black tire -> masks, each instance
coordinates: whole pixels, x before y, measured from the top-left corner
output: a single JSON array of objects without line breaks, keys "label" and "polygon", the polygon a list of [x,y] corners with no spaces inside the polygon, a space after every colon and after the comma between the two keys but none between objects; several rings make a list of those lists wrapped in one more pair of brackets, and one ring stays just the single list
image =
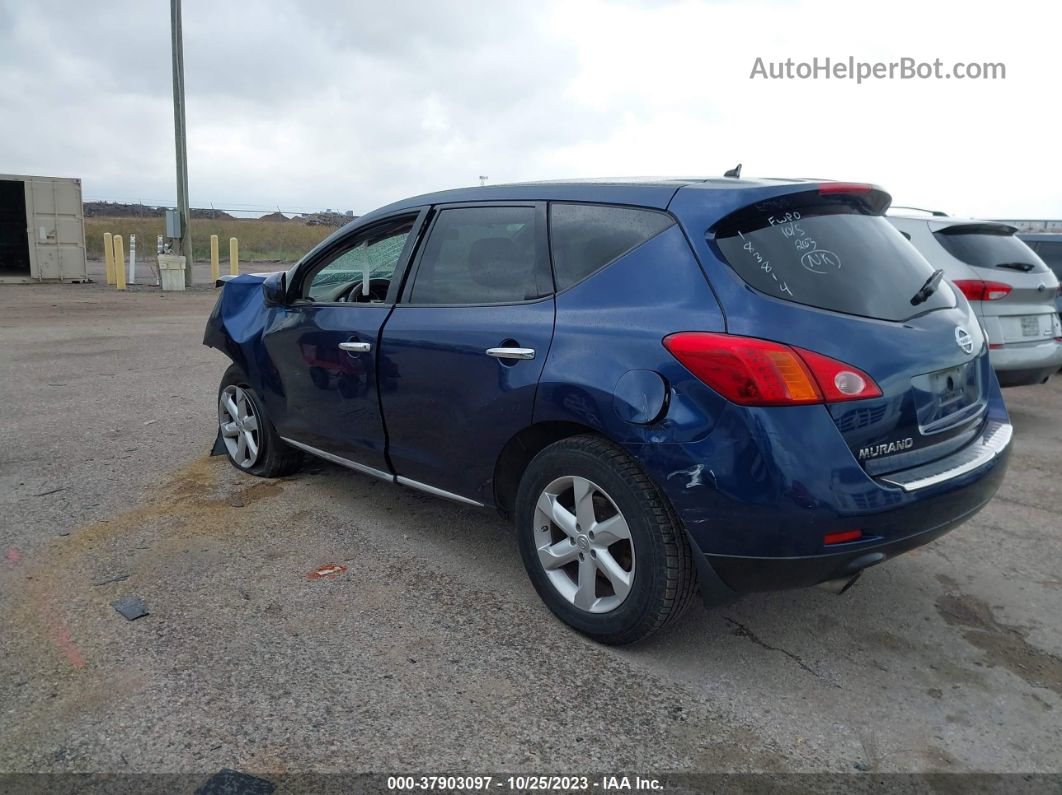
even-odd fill
[{"label": "black tire", "polygon": [[259,448],[258,455],[251,466],[243,466],[234,459],[230,451],[226,447],[226,455],[233,466],[243,472],[265,478],[275,478],[291,474],[299,470],[303,461],[303,453],[287,444],[280,438],[266,412],[263,403],[257,394],[248,384],[248,380],[242,371],[236,364],[232,364],[225,372],[219,386],[218,402],[227,387],[236,386],[243,390],[252,404],[255,414],[258,418],[258,432]]},{"label": "black tire", "polygon": [[[541,598],[558,618],[589,637],[609,645],[627,644],[641,640],[681,615],[689,604],[696,589],[696,570],[686,535],[671,506],[639,464],[620,447],[600,437],[583,435],[566,438],[542,450],[529,464],[521,480],[516,500],[515,517],[521,554],[529,576]],[[534,510],[541,494],[555,480],[572,476],[587,479],[604,490],[625,518],[636,557],[630,591],[624,600],[610,612],[594,613],[577,607],[555,588],[538,557]]]}]

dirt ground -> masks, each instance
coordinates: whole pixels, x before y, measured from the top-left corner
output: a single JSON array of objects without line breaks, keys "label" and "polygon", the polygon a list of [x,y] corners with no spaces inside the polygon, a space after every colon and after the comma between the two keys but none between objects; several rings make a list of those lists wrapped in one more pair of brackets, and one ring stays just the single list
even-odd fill
[{"label": "dirt ground", "polygon": [[[166,295],[143,287],[123,294],[95,285],[0,287],[0,771],[215,772],[224,766],[268,776],[300,771],[588,772],[593,771],[942,771],[1058,772],[1062,767],[1062,531],[1058,496],[1062,473],[1062,382],[1007,391],[1017,445],[1003,489],[978,517],[932,544],[871,571],[843,598],[817,590],[753,596],[709,614],[698,603],[677,625],[636,647],[605,649],[564,628],[540,603],[522,569],[513,533],[494,513],[456,505],[318,462],[281,481],[258,481],[207,455],[215,435],[215,391],[226,360],[200,344],[213,290]],[[129,622],[110,606],[125,595],[142,598],[151,615]],[[333,578],[307,578],[325,563],[347,567]]]}]

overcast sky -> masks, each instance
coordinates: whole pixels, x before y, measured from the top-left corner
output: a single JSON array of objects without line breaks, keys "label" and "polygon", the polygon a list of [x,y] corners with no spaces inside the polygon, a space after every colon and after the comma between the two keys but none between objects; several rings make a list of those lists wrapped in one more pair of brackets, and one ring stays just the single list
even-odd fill
[{"label": "overcast sky", "polygon": [[[584,176],[719,174],[741,160],[747,176],[806,176],[881,183],[897,202],[986,217],[1062,217],[1062,114],[1059,107],[1062,5],[1055,3],[965,3],[743,2],[526,1],[376,2],[185,0],[184,25],[190,186],[192,206],[354,210],[357,214],[410,194],[477,183],[478,174],[497,182]],[[175,190],[168,3],[163,0],[0,0],[0,172],[81,177],[86,198],[174,204]],[[748,77],[758,56],[767,61],[833,59],[1003,62],[1006,80],[766,81]]]}]

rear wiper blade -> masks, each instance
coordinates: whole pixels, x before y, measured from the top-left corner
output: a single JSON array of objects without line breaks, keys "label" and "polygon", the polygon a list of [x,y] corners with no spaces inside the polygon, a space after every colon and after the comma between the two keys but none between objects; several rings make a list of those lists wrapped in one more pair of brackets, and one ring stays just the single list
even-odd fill
[{"label": "rear wiper blade", "polygon": [[910,300],[911,305],[918,305],[926,301],[936,290],[944,275],[943,269],[938,269],[929,277],[919,290]]},{"label": "rear wiper blade", "polygon": [[998,268],[1004,268],[1018,270],[1024,272],[1028,272],[1034,269],[1034,265],[1030,263],[1014,262],[1009,262],[1005,263],[999,263],[994,266]]}]

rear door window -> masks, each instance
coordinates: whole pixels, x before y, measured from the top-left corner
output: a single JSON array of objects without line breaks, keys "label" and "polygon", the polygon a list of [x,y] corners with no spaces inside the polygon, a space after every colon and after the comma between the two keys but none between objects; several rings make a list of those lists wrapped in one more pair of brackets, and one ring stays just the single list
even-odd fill
[{"label": "rear door window", "polygon": [[533,206],[511,207],[487,206],[442,209],[429,233],[408,301],[414,304],[460,304],[469,305],[518,302],[539,298],[552,292],[551,280],[537,225],[538,209]]},{"label": "rear door window", "polygon": [[570,203],[550,203],[550,232],[555,275],[558,290],[566,289],[673,225],[674,219],[662,212],[627,207]]},{"label": "rear door window", "polygon": [[907,239],[880,214],[879,202],[861,198],[859,194],[821,194],[816,190],[770,199],[737,211],[709,230],[708,239],[716,244],[725,261],[754,289],[775,298],[842,313],[898,322],[931,310],[955,306],[955,296],[945,282],[925,301],[914,305],[911,300],[935,271]]},{"label": "rear door window", "polygon": [[966,264],[976,267],[1009,270],[1031,273],[1042,273],[1048,270],[1041,258],[1024,242],[1015,236],[1013,227],[996,224],[961,224],[938,230],[934,233],[936,238],[950,254]]}]

